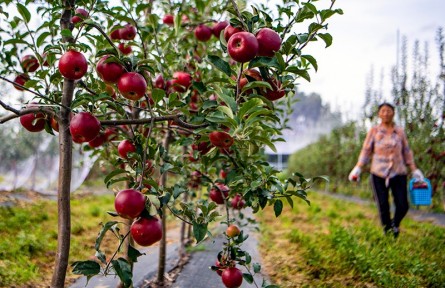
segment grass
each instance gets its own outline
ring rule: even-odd
[[[40,200],[32,204],[21,203],[18,207],[0,207],[0,287],[48,287],[54,266],[55,253],[57,246],[57,205],[55,201],[48,201]],[[88,196],[72,200],[72,236],[70,256],[70,263],[76,260],[84,260],[91,259],[94,255],[94,244],[96,236],[100,229],[99,223],[109,221],[111,217],[105,211],[113,209],[113,201],[114,197],[111,192],[110,195],[100,196]],[[68,267],[67,282],[79,277],[72,274]],[[112,247],[105,249],[111,251]],[[109,241],[113,246],[113,241]]]
[[[445,279],[445,228],[422,222],[422,223],[406,218],[402,221],[401,233],[398,239],[383,235],[378,219],[376,207],[372,204],[362,205],[337,199],[323,194],[311,193],[309,197],[311,205],[307,205],[301,201],[296,200],[294,210],[287,206],[278,220],[274,215],[273,209],[268,208],[259,215],[262,226],[262,239],[260,246],[265,271],[271,278],[272,282],[284,287],[444,287]]]

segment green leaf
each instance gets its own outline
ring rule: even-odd
[[[207,232],[207,223],[199,223],[193,222],[193,234],[197,242],[197,243],[201,242],[204,238]]]
[[[261,270],[261,265],[258,263],[254,263],[253,265],[254,273],[259,273]]]
[[[234,117],[232,110],[229,107],[225,106],[218,106],[217,109],[218,110],[222,112],[226,115],[231,119],[235,118]]]
[[[254,283],[253,282],[253,276],[251,274],[247,273],[243,273],[243,278],[250,284]]]
[[[77,275],[82,275],[91,277],[100,273],[100,264],[96,262],[91,260],[86,260],[88,261],[76,261],[71,264],[73,268],[72,272]]]
[[[62,37],[73,38],[72,31],[68,29],[63,29],[61,32],[61,35],[64,36]]]
[[[23,4],[17,3],[17,9],[20,14],[25,22],[28,23],[30,22],[31,18],[31,14],[28,10]]]
[[[36,41],[36,46],[42,46],[42,45],[47,37],[51,35],[51,33],[47,31],[45,32],[44,32],[40,35],[39,36]]]
[[[309,73],[305,70],[299,68],[295,66],[290,66],[285,70],[288,72],[296,74],[302,77],[308,81],[309,83],[310,81],[310,77]]]
[[[314,68],[316,72],[318,69],[318,65],[316,60],[313,56],[309,55],[302,55],[301,57],[309,61]]]
[[[328,182],[330,182],[329,180],[329,176],[323,175],[319,175],[321,176],[316,176],[311,179],[315,182],[316,180],[320,180]]]
[[[126,287],[130,287],[132,284],[132,271],[131,266],[126,259],[125,259],[121,257],[116,260],[112,260],[111,262],[114,269],[116,273],[119,277],[125,288]]]
[[[277,200],[276,200],[274,204],[274,208],[275,216],[278,217],[282,212],[283,206],[283,202],[279,199]]]
[[[105,184],[109,183],[111,179],[117,175],[124,173],[126,173],[128,172],[124,169],[116,169],[111,172],[105,177],[104,182]]]
[[[163,99],[166,95],[165,90],[157,88],[154,88],[152,91],[151,96],[155,104],[156,103],[157,103]]]
[[[279,69],[281,68],[276,58],[264,57],[257,57],[250,61],[249,64],[249,69],[256,67],[273,67]]]
[[[95,250],[100,251],[100,246],[103,239],[107,231],[111,229],[114,225],[118,223],[117,221],[110,221],[104,224],[96,239],[95,246]]]
[[[232,110],[234,113],[237,109],[237,104],[234,98],[229,95],[225,93],[218,93],[218,97],[228,105]]]
[[[261,100],[257,98],[253,98],[242,104],[242,105],[239,110],[238,115],[238,117],[242,119],[248,111],[250,111],[253,107],[258,106],[259,106],[263,103],[262,102]]]
[[[292,198],[290,196],[286,196],[286,199],[291,207],[292,209],[294,207]]]
[[[318,33],[317,36],[322,39],[325,43],[326,44],[325,48],[329,47],[332,43],[333,39],[331,35],[328,33]]]
[[[215,55],[208,55],[207,58],[211,64],[212,64],[217,68],[228,76],[230,77],[232,73],[232,71],[230,67],[230,64],[219,57]]]
[[[128,248],[128,257],[129,259],[132,263],[137,262],[137,258],[143,255],[145,255],[145,253],[142,253],[138,250],[133,247],[134,246],[129,245]]]

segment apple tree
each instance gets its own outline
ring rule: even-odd
[[[95,243],[96,260],[72,262],[73,272],[87,276],[117,274],[126,288],[132,285],[131,265],[141,254],[127,238],[144,247],[162,241],[157,281],[163,282],[165,258],[166,215],[172,215],[190,227],[197,243],[210,234],[209,223],[221,220],[220,213],[224,214],[222,224],[227,226],[226,240],[211,269],[220,274],[225,287],[238,287],[244,279],[255,284],[252,275],[261,269],[241,247],[248,234],[236,225],[234,210],[250,207],[253,213],[272,205],[276,216],[280,216],[285,201],[293,207],[295,196],[307,201],[306,192],[317,178],[308,179],[298,173],[287,179],[280,179],[278,171],[265,162],[262,150],[266,146],[274,150],[282,130],[287,128],[285,114],[291,105],[294,88],[301,79],[310,80],[310,71],[318,69],[317,60],[306,52],[308,45],[317,42],[330,46],[333,38],[327,31],[327,19],[343,11],[334,8],[335,1],[284,1],[273,8],[253,3],[248,7],[244,1],[171,1],[167,2],[74,0],[36,2],[27,0],[22,2],[5,1],[5,7],[0,9],[2,20],[0,43],[3,52],[0,56],[0,78],[18,90],[25,91],[28,98],[18,107],[0,99],[0,105],[9,112],[0,118],[0,124],[19,117],[22,127],[32,133],[58,133],[60,159],[58,197],[59,226],[57,256],[51,287],[63,287],[67,268],[70,238],[70,205],[71,153],[74,144],[86,149],[93,149],[114,167],[103,179],[107,187],[116,189],[115,211],[108,213],[117,219],[104,223]],[[107,232],[116,236],[118,249],[109,257],[101,249],[101,242]],[[128,248],[126,257],[119,257],[119,251],[125,244]],[[245,266],[250,273],[242,273],[239,266]]]

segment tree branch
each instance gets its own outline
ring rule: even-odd
[[[6,115],[6,116],[0,118],[0,124],[2,124],[8,121],[19,117],[23,115],[42,112],[49,115],[53,116],[56,114],[53,110],[46,108],[44,108],[37,106],[34,107],[30,107],[19,110],[12,108],[13,110],[6,109],[15,113],[15,114]],[[0,101],[1,102],[0,104],[4,103]]]

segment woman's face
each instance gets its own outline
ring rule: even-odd
[[[388,124],[392,123],[394,115],[394,110],[390,107],[385,105],[381,107],[378,112],[378,117],[381,119],[382,123]]]

